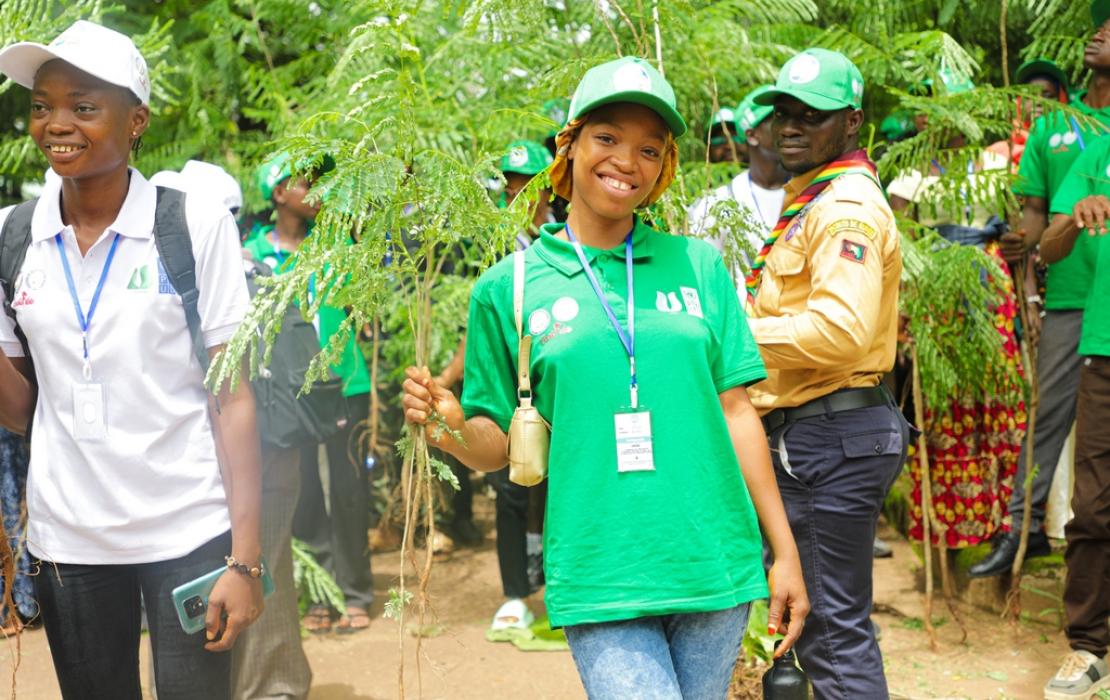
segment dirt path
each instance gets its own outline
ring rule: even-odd
[[[890,688],[895,698],[1040,699],[1042,686],[1066,651],[1062,633],[1049,625],[1025,624],[1015,629],[992,614],[961,607],[970,634],[968,644],[959,645],[960,630],[940,601],[935,605],[934,616],[949,618],[939,629],[941,647],[938,653],[930,652],[926,634],[920,627],[922,597],[916,590],[910,547],[886,533],[895,543],[895,558],[876,562],[876,602],[884,612],[874,617],[882,629],[882,642]],[[500,586],[492,540],[490,503],[482,496],[476,504],[479,520],[488,533],[484,546],[460,551],[437,563],[431,587],[443,634],[424,641],[423,696],[424,700],[584,699],[570,654],[554,652],[523,653],[506,644],[491,644],[483,638],[489,617],[500,602]],[[390,700],[397,697],[398,638],[396,622],[381,618],[381,607],[398,569],[396,554],[374,556],[376,604],[372,629],[353,636],[312,637],[303,642],[315,675],[311,700]],[[23,636],[23,662],[18,674],[19,698],[51,700],[59,697],[43,632],[34,630]],[[408,698],[418,698],[413,652],[414,639],[405,635]],[[0,648],[0,679],[10,673],[11,657]]]

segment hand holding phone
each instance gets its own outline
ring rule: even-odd
[[[204,629],[208,630],[206,649],[213,651],[224,651],[230,649],[240,631],[256,619],[263,609],[263,598],[273,592],[274,584],[267,566],[263,565],[264,573],[261,579],[254,579],[222,567],[175,588],[171,595],[183,630],[188,634],[194,634]]]

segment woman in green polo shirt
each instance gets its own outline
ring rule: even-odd
[[[725,698],[751,601],[771,594],[771,629],[787,633],[783,652],[799,635],[808,605],[798,557],[775,482],[763,429],[744,387],[766,376],[729,275],[718,253],[705,242],[658,233],[640,220],[635,211],[656,201],[672,180],[677,163],[676,139],[686,131],[670,86],[648,62],[627,57],[591,68],[578,86],[550,173],[554,191],[572,202],[567,224],[548,224],[525,254],[524,329],[532,335],[531,374],[536,405],[552,426],[545,539],[546,606],[553,625],[563,626],[590,698]],[[507,259],[485,272],[472,292],[463,402],[434,383],[426,370],[409,369],[404,400],[407,421],[424,425],[434,408],[464,440],[460,441],[428,429],[429,440],[478,471],[496,471],[506,465],[506,435],[516,402],[516,328],[513,309],[513,262]],[[760,524],[776,558],[768,577],[762,568]],[[631,439],[639,450],[618,449],[617,430],[623,447]]]

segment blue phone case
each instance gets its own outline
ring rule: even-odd
[[[204,629],[209,595],[220,577],[229,569],[221,567],[211,572],[179,586],[173,589],[172,594],[173,603],[183,630],[188,634],[194,634]],[[264,597],[270,595],[275,588],[268,567],[263,563],[264,571],[262,582]]]

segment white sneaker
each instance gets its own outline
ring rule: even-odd
[[[1110,687],[1110,672],[1106,661],[1087,651],[1073,651],[1066,658],[1054,678],[1047,683],[1044,690],[1044,700],[1087,700],[1095,695],[1099,690]]]

